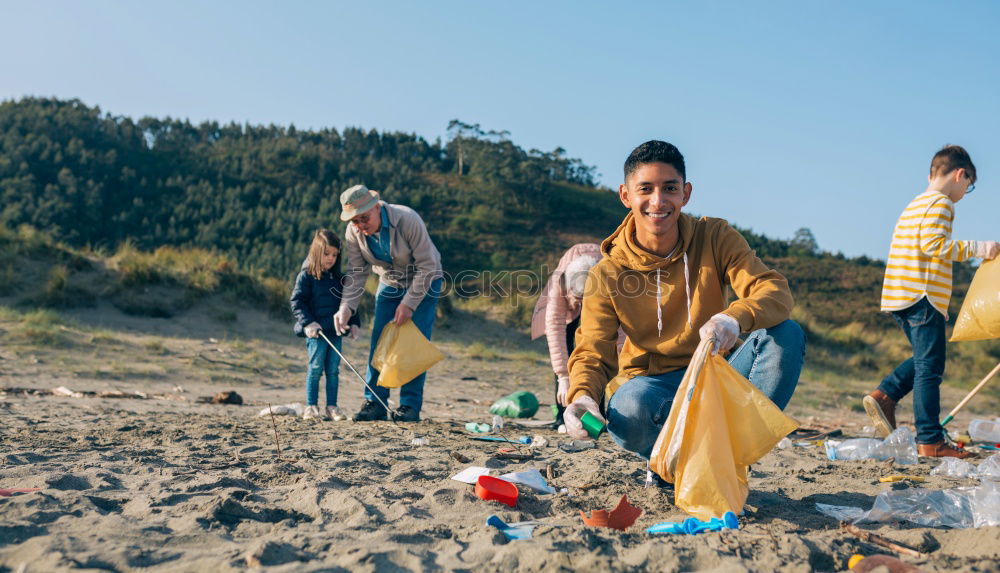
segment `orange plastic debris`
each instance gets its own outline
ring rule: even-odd
[[[9,497],[16,493],[25,493],[37,491],[41,490],[43,488],[18,488],[10,489],[0,488],[0,496]]]
[[[635,522],[642,513],[641,509],[630,504],[628,500],[627,495],[623,495],[617,506],[612,511],[602,510],[593,510],[589,519],[584,512],[580,511],[581,517],[584,523],[589,526],[596,527],[607,527],[624,531]]]

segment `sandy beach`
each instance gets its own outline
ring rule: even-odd
[[[554,446],[568,439],[549,428],[505,426],[506,437],[543,436],[551,445],[539,448],[518,447],[517,453],[533,453],[532,460],[503,460],[496,443],[473,441],[463,427],[467,421],[488,422],[491,401],[516,389],[531,390],[550,403],[549,372],[540,352],[520,350],[525,341],[504,345],[504,328],[487,322],[442,328],[438,343],[448,358],[430,373],[422,422],[411,424],[310,421],[290,416],[258,417],[262,406],[303,400],[304,348],[278,321],[244,310],[228,335],[213,337],[221,329],[192,312],[170,321],[131,318],[100,308],[76,313],[75,321],[59,327],[63,337],[49,345],[5,344],[0,351],[0,418],[0,488],[41,488],[40,492],[0,497],[0,571],[219,571],[257,569],[280,571],[635,571],[845,571],[851,554],[893,554],[841,530],[837,521],[816,511],[816,502],[870,508],[878,492],[910,485],[879,483],[878,477],[896,473],[924,476],[930,489],[972,485],[978,482],[927,475],[938,463],[925,458],[915,467],[875,461],[831,462],[817,446],[776,449],[752,467],[749,498],[739,530],[695,536],[651,536],[643,530],[656,522],[681,520],[687,516],[671,504],[671,489],[644,486],[644,463],[603,436],[594,449],[567,454]],[[898,523],[860,526],[928,554],[926,558],[901,557],[929,571],[1000,571],[1000,527],[953,530]],[[485,466],[495,475],[531,468],[553,473],[549,483],[562,492],[549,496],[522,488],[517,509],[476,498],[472,487],[449,478],[468,466]],[[788,411],[806,426],[841,428],[846,435],[861,435],[865,417],[844,403],[823,408],[797,406],[794,398]],[[613,508],[624,493],[644,513],[626,532],[584,526],[578,512]],[[484,521],[494,513],[507,522],[538,520],[532,540],[510,542]],[[340,404],[353,413],[361,402],[361,385],[345,367],[341,373]],[[51,395],[58,385],[80,392],[145,392],[146,398]],[[197,398],[232,389],[244,397],[245,405],[204,404]],[[363,365],[368,345],[361,341],[346,344],[349,359]],[[487,344],[468,349],[472,330]],[[235,336],[235,331],[266,334],[258,338]],[[809,380],[802,380],[803,396],[809,397]],[[544,404],[537,419],[551,418]],[[413,438],[426,438],[428,445],[412,445]]]

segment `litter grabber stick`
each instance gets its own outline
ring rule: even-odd
[[[961,409],[965,407],[970,400],[1000,371],[1000,364],[999,362],[995,368],[974,388],[965,396],[962,400],[949,414],[941,423],[942,426],[948,424]]]
[[[395,420],[395,411],[388,406],[368,383],[365,379],[353,365],[325,335],[321,329],[318,333],[351,369],[358,377],[364,385],[372,394],[375,398],[386,410],[390,415],[390,419]]]

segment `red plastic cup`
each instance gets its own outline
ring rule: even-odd
[[[482,475],[477,480],[475,488],[476,495],[483,500],[499,502],[515,508],[518,495],[518,489],[513,483],[487,475]]]

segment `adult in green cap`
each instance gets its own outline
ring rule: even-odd
[[[366,379],[365,400],[360,411],[353,417],[355,421],[385,420],[388,414],[373,392],[384,402],[388,400],[390,389],[376,386],[380,374],[370,363],[384,326],[391,321],[400,326],[410,319],[427,338],[431,338],[437,300],[441,295],[443,283],[440,255],[430,237],[423,221],[414,210],[406,206],[387,203],[381,200],[379,194],[363,185],[356,185],[341,193],[342,221],[349,221],[344,246],[347,262],[341,306],[333,318],[337,332],[348,332],[348,320],[355,313],[364,291],[364,286],[372,270],[379,276],[379,285],[375,295],[375,306]],[[422,374],[400,387],[399,404],[395,416],[396,421],[419,421],[426,374]]]

